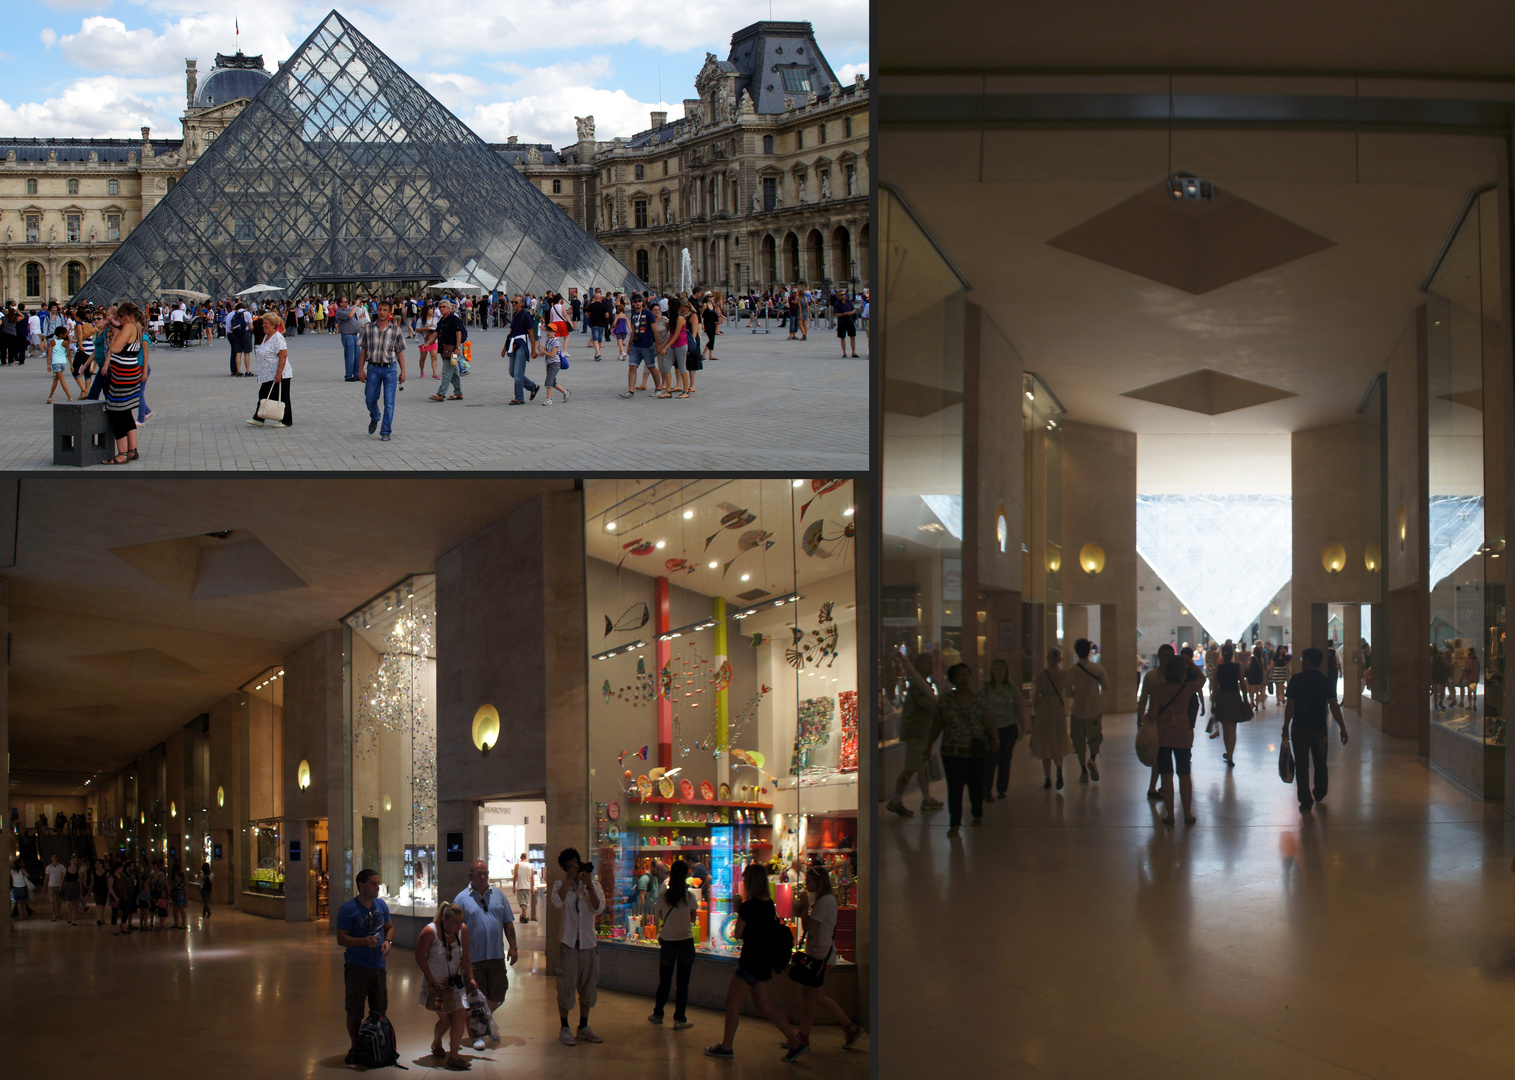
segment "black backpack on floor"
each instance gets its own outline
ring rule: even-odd
[[[395,1033],[391,1023],[384,1014],[370,1014],[363,1022],[359,1031],[357,1049],[359,1064],[366,1068],[398,1066],[403,1069],[408,1068],[400,1065]]]

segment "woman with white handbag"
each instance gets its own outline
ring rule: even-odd
[[[290,399],[292,368],[289,363],[287,345],[283,334],[284,322],[276,312],[270,310],[263,315],[264,335],[255,352],[255,368],[260,387],[254,417],[247,423],[261,426],[267,420],[279,421],[285,427],[292,426],[292,407]]]

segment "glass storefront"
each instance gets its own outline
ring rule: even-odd
[[[253,820],[249,822],[249,836],[252,866],[246,885],[246,891],[262,895],[283,897],[285,893],[284,826],[283,818]]]
[[[350,815],[354,870],[376,869],[381,879],[381,894],[393,914],[433,917],[437,904],[437,849],[435,589],[434,574],[407,577],[346,617],[348,682],[352,696]]]
[[[964,328],[967,286],[895,192],[879,186],[879,215],[883,237],[880,298],[884,338],[890,360],[883,387],[881,596],[880,601],[880,685],[884,690],[879,721],[880,744],[898,739],[903,675],[896,667],[902,650],[911,655],[923,651],[973,655],[973,643],[964,644],[965,600],[962,594]]]
[[[1490,189],[1473,199],[1429,288],[1427,299],[1429,481],[1430,647],[1432,651],[1431,723],[1451,734],[1491,748],[1504,744],[1504,725],[1500,714],[1505,646],[1502,496],[1502,444],[1498,412],[1485,409],[1485,384],[1497,385],[1501,324],[1497,191]],[[1433,742],[1433,762],[1441,756]],[[1485,498],[1490,487],[1497,497]]]
[[[794,924],[804,903],[803,866],[825,864],[840,906],[836,943],[841,962],[854,962],[857,813],[859,805],[854,491],[850,480],[741,480],[590,481],[585,484],[586,574],[590,653],[590,784],[594,813],[592,860],[609,900],[599,934],[608,945],[653,947],[658,943],[653,906],[675,860],[684,860],[702,897],[696,947],[702,954],[734,957],[740,946],[731,936],[742,868],[753,861],[768,866],[780,915]]]

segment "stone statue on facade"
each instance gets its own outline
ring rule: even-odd
[[[11,226],[6,226],[6,241],[8,244],[13,242],[13,234]]]
[[[575,117],[577,137],[578,141],[593,141],[595,137],[595,118],[591,115],[584,117]]]
[[[189,58],[186,62],[186,98],[188,106],[192,108],[197,89],[197,61]]]
[[[49,238],[48,236],[49,243],[56,243],[56,224],[49,227]]]
[[[829,179],[829,173],[823,173],[821,177],[821,199],[828,202],[831,198],[831,193]]]
[[[807,201],[806,196],[806,178],[804,174],[799,174],[796,179],[797,195],[797,204],[803,204]]]
[[[612,207],[611,214],[611,229],[613,230],[618,229],[618,212],[616,208]]]
[[[857,189],[857,178],[855,170],[849,170],[847,176],[847,192],[848,196],[855,196],[858,194]]]
[[[760,197],[757,191],[754,189],[752,196],[752,209],[753,213],[757,213],[761,211],[761,206]]]

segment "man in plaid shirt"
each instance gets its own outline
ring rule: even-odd
[[[381,302],[378,307],[377,320],[366,327],[360,338],[358,377],[365,385],[365,400],[370,416],[368,434],[373,434],[380,424],[378,400],[382,388],[384,399],[381,440],[390,441],[397,383],[402,386],[406,378],[404,362],[404,335],[400,326],[392,322],[392,311],[389,302]]]

